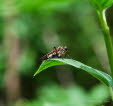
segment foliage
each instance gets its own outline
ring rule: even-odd
[[[80,64],[76,62],[75,61],[74,65],[72,61],[67,61],[67,59],[65,63],[65,61],[61,61],[61,59],[59,62],[59,59],[54,59],[58,61],[58,64],[56,61],[50,62],[44,64],[43,62],[41,66],[43,66],[39,68],[39,72],[47,68],[55,65],[62,65],[64,63],[69,64],[78,68],[80,68],[88,72],[101,81],[105,83],[103,84],[105,84],[111,87],[112,85],[113,87],[113,78],[112,80],[113,76],[113,50],[112,41],[110,37],[110,33],[109,28],[106,21],[105,13],[105,9],[107,8],[112,4],[113,0],[100,0],[99,2],[96,0],[91,0],[91,2],[96,9],[98,14],[99,20],[101,24],[104,36],[105,43],[106,45],[106,49],[108,57],[110,67],[112,76],[112,79],[109,75],[110,79],[110,81],[108,78],[108,81],[106,81],[103,79],[106,78],[106,76],[104,76],[104,78],[102,77],[100,77],[102,73],[100,75],[96,73],[101,73],[95,69],[93,69],[85,65],[84,66],[81,62],[81,66]],[[113,91],[111,94],[112,99],[113,101]],[[103,75],[106,75],[105,72]],[[34,74],[36,75],[38,72],[36,73]],[[109,81],[111,82],[108,82]]]
[[[108,90],[107,90],[105,86],[101,85],[98,85],[96,86],[88,92],[84,89],[82,87],[75,85],[77,86],[71,86],[67,88],[63,88],[57,85],[51,84],[53,85],[48,85],[44,87],[41,89],[40,94],[38,98],[38,99],[35,100],[31,102],[29,101],[25,101],[25,103],[20,104],[16,104],[16,106],[44,106],[48,105],[46,106],[57,106],[55,105],[62,106],[97,106],[97,105],[99,106],[103,104],[105,101],[106,103],[109,96]]]
[[[47,12],[52,12],[52,11],[60,9],[60,10],[65,8],[65,9],[69,7],[70,4],[74,2],[74,0],[45,0],[47,1],[43,0],[34,0],[36,1],[28,0],[30,1],[26,0],[12,0],[7,3],[3,1],[5,0],[0,0],[0,13],[1,11],[0,15],[7,15],[12,14],[13,11],[10,10],[13,10],[17,12],[15,13],[29,12],[33,12],[31,11],[38,12],[42,12],[40,13]]]
[[[98,10],[102,10],[107,8],[111,6],[113,2],[113,0],[90,0],[94,7]]]
[[[48,72],[45,71],[45,74],[41,73],[38,77],[32,79],[32,73],[34,73],[40,63],[38,59],[50,50],[53,46],[62,45],[67,45],[69,48],[71,53],[71,57],[76,57],[76,59],[88,65],[96,68],[100,70],[109,71],[109,67],[106,61],[106,53],[104,45],[103,38],[101,31],[98,27],[97,20],[95,20],[93,9],[87,0],[81,0],[83,1],[77,0],[33,0],[35,1],[29,0],[0,0],[0,57],[0,96],[0,104],[4,104],[3,100],[7,95],[7,88],[3,89],[6,86],[11,86],[6,84],[6,78],[4,82],[4,80],[6,73],[7,69],[11,67],[7,63],[9,53],[5,53],[8,47],[7,42],[7,37],[4,35],[8,34],[7,30],[4,30],[8,23],[9,27],[17,34],[18,38],[19,50],[18,67],[12,66],[18,70],[14,72],[20,76],[18,76],[21,81],[20,88],[21,88],[20,92],[25,99],[31,98],[34,102],[28,102],[25,104],[36,105],[39,100],[34,101],[34,95],[36,92],[37,85],[41,86],[51,81],[55,82],[60,83],[60,81],[56,71],[58,69],[54,68],[49,68]],[[70,75],[76,79],[72,81],[85,86],[86,87],[90,88],[95,85],[98,81],[83,71],[79,71],[80,69],[76,69],[77,71],[70,71],[74,74]],[[105,4],[104,9],[112,4],[108,5],[113,1],[107,0],[108,4]],[[67,70],[75,70],[74,66],[64,69]],[[109,78],[107,79],[105,78],[106,74],[103,78],[105,79],[105,83],[107,83]],[[98,90],[98,95],[105,94]],[[13,80],[8,84],[14,85]],[[9,74],[10,77],[16,81],[15,76],[14,78]],[[97,4],[93,5],[96,9]],[[64,75],[62,73],[62,77],[65,77],[65,72]],[[60,71],[62,67],[58,67]],[[37,93],[41,92],[38,89]],[[13,61],[16,59],[14,58],[11,60]],[[58,101],[63,98],[62,96]],[[14,43],[13,39],[9,39],[13,41]],[[46,93],[50,91],[45,91]],[[75,97],[72,95],[73,99]],[[58,86],[58,90],[60,89]],[[100,2],[100,0],[97,1]],[[112,15],[109,16],[112,17]],[[17,83],[18,85],[18,80]],[[46,90],[50,89],[45,89]],[[93,95],[96,93],[92,94]]]
[[[102,82],[108,86],[113,86],[113,81],[111,77],[107,74],[98,70],[95,69],[83,64],[84,63],[81,63],[75,60],[69,59],[50,59],[52,60],[47,60],[43,62],[37,71],[34,75],[34,76],[47,68],[50,67],[58,65],[62,65],[67,64],[73,66],[77,68],[83,69],[85,71],[89,73],[93,76],[98,79]]]

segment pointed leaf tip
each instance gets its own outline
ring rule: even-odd
[[[65,64],[70,65],[77,68],[81,69],[87,72],[92,75],[92,76],[96,78],[108,86],[113,86],[113,81],[111,77],[111,76],[106,73],[93,68],[82,63],[72,59],[59,59],[56,58],[52,59],[43,61],[36,73],[33,75],[35,76],[42,71],[50,67],[58,65],[64,65]]]

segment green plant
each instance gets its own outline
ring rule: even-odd
[[[108,56],[108,58],[110,66],[111,72],[111,76],[107,74],[96,69],[92,68],[77,61],[70,59],[53,59],[47,60],[43,62],[38,70],[34,75],[34,76],[45,69],[49,67],[57,65],[61,65],[66,64],[74,66],[74,67],[82,69],[90,74],[102,82],[106,85],[107,85],[110,91],[110,93],[113,101],[113,93],[112,89],[113,83],[113,52],[112,41],[111,41],[109,28],[106,21],[105,12],[108,7],[112,5],[113,1],[113,0],[90,0],[95,9],[96,9],[99,20],[101,24],[102,30],[104,35],[105,45],[106,43],[106,48]]]
[[[46,106],[44,105],[53,106],[58,106],[56,105],[61,106],[99,106],[106,102],[109,97],[109,93],[105,86],[101,85],[98,85],[93,88],[88,92],[84,89],[81,87],[77,85],[75,86],[71,86],[67,88],[63,88],[53,83],[48,85],[47,85],[41,88],[39,94],[40,92],[38,99],[36,98],[35,100],[31,101],[25,101],[25,102],[20,104],[16,104],[16,106]]]

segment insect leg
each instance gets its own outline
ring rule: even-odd
[[[58,51],[56,47],[54,47],[54,48],[56,55],[55,57],[58,57]]]

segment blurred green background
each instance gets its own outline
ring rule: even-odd
[[[33,79],[33,75],[41,64],[39,58],[45,54],[51,51],[54,46],[65,45],[69,48],[70,57],[90,66],[105,71],[103,72],[109,73],[109,69],[104,40],[101,31],[100,25],[95,11],[91,5],[88,0],[32,0],[0,0],[0,106],[37,106],[100,106],[105,105],[109,106],[111,103],[109,94],[105,86],[101,84],[98,80],[94,78],[90,75],[82,70],[76,69],[70,66],[59,66],[50,68],[44,71],[38,75]],[[113,16],[112,12],[113,10],[113,6],[107,10],[107,20],[111,30],[113,36]]]

